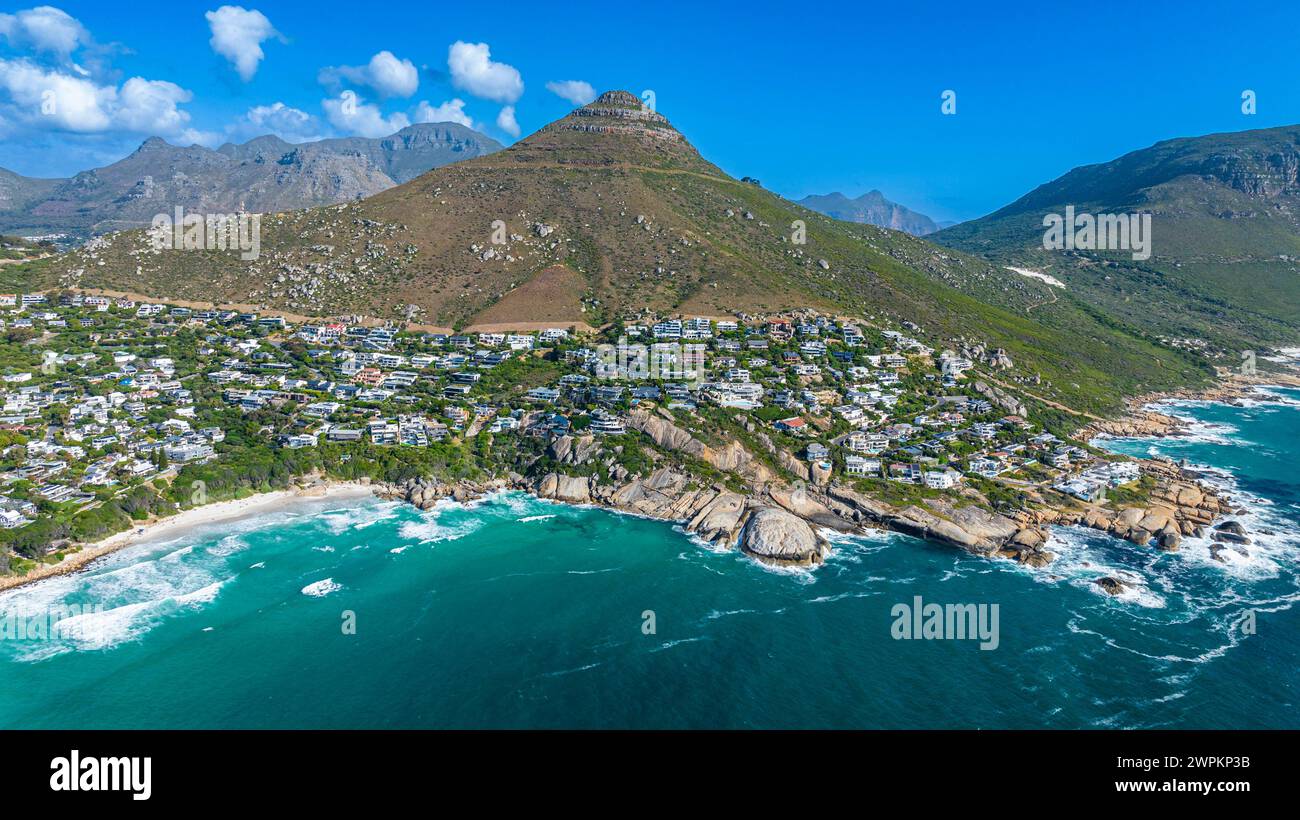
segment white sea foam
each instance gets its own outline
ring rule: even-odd
[[[343,588],[342,585],[336,582],[331,578],[326,578],[307,585],[301,589],[301,594],[312,597],[324,597]]]
[[[708,638],[703,636],[696,636],[694,637],[665,641],[661,645],[649,651],[655,653],[675,647],[679,645],[708,640]]]
[[[212,556],[221,557],[227,557],[235,553],[244,551],[248,548],[249,544],[237,535],[230,535],[223,538],[215,544],[206,548],[206,552]]]
[[[52,637],[47,641],[15,644],[14,659],[28,663],[75,651],[106,650],[140,638],[161,623],[167,617],[179,611],[197,609],[214,600],[231,577],[191,589],[175,588],[164,594],[158,594],[155,586],[140,599],[96,611],[86,611],[60,619],[51,625]],[[28,608],[38,605],[30,598],[17,607],[17,611],[37,611]],[[45,600],[44,606],[55,608],[59,604]],[[77,595],[77,599],[97,600],[92,596]]]
[[[338,534],[367,528],[382,521],[390,520],[398,515],[398,510],[403,506],[403,502],[386,502],[378,504],[369,503],[327,511],[318,516],[318,520],[322,521],[332,533]]]
[[[398,530],[399,537],[406,540],[412,540],[425,544],[457,540],[471,534],[481,528],[485,523],[481,516],[467,517],[454,523],[444,523],[442,519],[448,508],[440,505],[432,509],[421,512],[419,520],[402,522]]]

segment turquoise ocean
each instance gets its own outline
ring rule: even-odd
[[[465,727],[734,727],[903,728],[1300,727],[1300,390],[1261,390],[1245,407],[1185,402],[1164,408],[1193,421],[1193,435],[1176,440],[1110,439],[1099,444],[1132,455],[1162,454],[1202,466],[1249,511],[1242,517],[1256,542],[1224,564],[1211,559],[1207,542],[1193,539],[1169,555],[1088,531],[1058,529],[1052,547],[1061,557],[1045,571],[985,560],[896,534],[835,538],[832,557],[817,570],[773,570],[733,552],[715,552],[666,523],[502,493],[471,505],[446,504],[428,512],[376,499],[304,499],[278,511],[196,529],[109,555],[86,570],[0,595],[0,618],[66,606],[95,607],[56,640],[0,639],[0,728]],[[919,597],[926,603],[999,605],[999,646],[982,651],[977,640],[896,640],[892,607]],[[1113,599],[1091,582],[1102,575],[1122,577],[1133,588]]]

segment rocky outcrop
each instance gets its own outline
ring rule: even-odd
[[[1018,398],[983,380],[977,380],[973,385],[975,390],[985,397],[992,403],[1009,413],[1023,416],[1027,415],[1027,410],[1022,402]]]
[[[652,412],[643,410],[628,414],[627,426],[648,436],[661,448],[699,458],[719,470],[738,474],[755,484],[761,484],[773,479],[772,471],[756,459],[739,441],[733,440],[719,448],[710,447],[679,427],[670,420]]]
[[[753,511],[745,525],[741,544],[744,551],[764,561],[777,564],[812,565],[822,563],[826,549],[825,543],[804,520],[782,509],[774,507],[761,507]]]
[[[1185,430],[1185,424],[1177,418],[1155,412],[1138,410],[1131,413],[1120,419],[1094,421],[1086,428],[1081,437],[1086,439],[1099,434],[1120,437],[1161,437],[1179,435]]]
[[[1113,596],[1117,596],[1123,593],[1127,588],[1125,584],[1116,578],[1109,576],[1105,576],[1092,581],[1108,594]]]
[[[1052,525],[1083,526],[1099,530],[1141,546],[1153,546],[1164,551],[1178,551],[1184,538],[1203,535],[1222,516],[1232,512],[1232,505],[1213,490],[1198,483],[1199,474],[1164,458],[1143,462],[1143,471],[1156,479],[1156,486],[1145,505],[1116,510],[1097,503],[1043,510],[1031,516],[1039,526]]]
[[[656,414],[644,411],[630,413],[627,419],[627,427],[645,434],[659,447],[667,450],[680,452],[697,457],[702,457],[707,447],[688,432],[678,427],[671,421]]]
[[[745,497],[731,492],[723,491],[718,493],[687,522],[687,530],[695,533],[704,540],[725,545],[731,545],[733,535],[739,531],[742,518],[746,510],[747,501]]]
[[[1215,382],[1209,387],[1184,389],[1144,395],[1126,401],[1128,410],[1124,417],[1114,420],[1096,420],[1080,430],[1079,437],[1085,439],[1091,435],[1104,434],[1119,436],[1159,437],[1181,435],[1186,432],[1186,424],[1179,419],[1147,409],[1152,403],[1176,400],[1208,401],[1239,405],[1242,398],[1256,397],[1255,386],[1264,384],[1300,387],[1300,375],[1288,372],[1261,372],[1256,375],[1245,375],[1235,371],[1219,368]]]
[[[749,490],[743,493],[722,485],[700,486],[698,479],[673,466],[660,466],[648,475],[629,475],[597,436],[563,436],[551,441],[547,453],[561,465],[596,467],[594,475],[572,475],[559,471],[529,478],[513,474],[495,481],[446,483],[426,479],[409,481],[388,492],[426,510],[443,499],[468,500],[504,486],[525,490],[545,499],[574,504],[593,504],[682,524],[685,530],[718,547],[740,549],[764,561],[808,565],[822,561],[828,546],[817,534],[818,527],[850,532],[871,528],[889,529],[987,557],[1000,557],[1033,567],[1047,566],[1056,556],[1047,549],[1049,525],[1076,525],[1098,529],[1141,545],[1173,552],[1186,536],[1201,536],[1233,508],[1213,491],[1199,484],[1197,473],[1167,460],[1144,462],[1144,470],[1158,480],[1147,504],[1119,511],[1100,504],[1071,504],[1003,515],[959,499],[926,499],[923,505],[896,507],[835,482],[780,482],[737,441],[715,450],[656,411],[640,410],[629,415],[629,426],[649,436],[661,449],[689,454],[744,479]],[[1227,542],[1241,551],[1251,541],[1239,521],[1227,521],[1214,528],[1218,560]],[[806,466],[781,450],[775,450],[779,463]]]
[[[480,498],[487,493],[500,490],[514,485],[519,476],[512,476],[483,482],[461,481],[448,483],[432,478],[413,479],[396,485],[386,485],[378,488],[376,494],[381,497],[405,501],[423,510],[432,509],[440,501],[447,499],[462,503]]]

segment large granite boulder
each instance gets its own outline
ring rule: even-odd
[[[589,478],[581,476],[572,476],[560,475],[558,480],[554,498],[558,500],[571,503],[586,503],[591,502]]]
[[[686,528],[705,540],[729,543],[744,511],[746,500],[744,496],[730,492],[721,492],[714,499],[698,512],[688,524]]]
[[[825,544],[805,521],[784,510],[773,507],[762,507],[753,512],[746,524],[741,543],[744,550],[762,560],[774,563],[807,565],[821,563],[825,553]]]

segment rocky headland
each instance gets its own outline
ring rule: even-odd
[[[598,436],[560,436],[549,443],[547,455],[561,467],[532,475],[510,474],[485,481],[444,482],[432,477],[384,487],[380,493],[428,509],[445,499],[465,502],[499,490],[519,490],[556,502],[596,506],[676,523],[688,532],[718,548],[736,548],[771,564],[810,566],[822,563],[829,549],[822,530],[850,533],[883,528],[951,546],[981,556],[1006,558],[1031,567],[1045,567],[1056,557],[1047,549],[1049,525],[1086,526],[1155,549],[1174,551],[1185,537],[1227,532],[1226,542],[1237,535],[1233,530],[1211,530],[1219,519],[1234,512],[1233,504],[1199,481],[1200,474],[1167,460],[1144,461],[1143,471],[1154,479],[1154,488],[1143,504],[1122,508],[1034,494],[1032,508],[1002,515],[985,507],[979,497],[928,498],[922,503],[896,507],[815,472],[813,467],[786,454],[777,454],[782,465],[798,477],[793,483],[777,475],[736,440],[724,447],[710,446],[655,411],[640,410],[631,414],[628,425],[648,435],[662,450],[684,454],[738,478],[740,483],[705,483],[675,463],[664,463],[645,475],[629,475]]]

